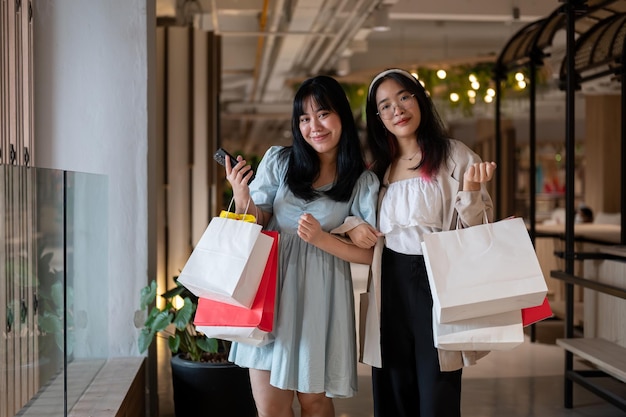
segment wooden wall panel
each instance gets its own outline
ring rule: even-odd
[[[4,325],[0,339],[0,417],[14,416],[36,393],[39,387],[38,362],[38,330],[35,306],[37,265],[35,214],[35,172],[22,166],[29,166],[33,155],[33,37],[30,1],[17,1],[0,0],[0,211],[2,218],[0,225],[0,306],[0,322]]]
[[[621,211],[620,196],[620,157],[621,153],[620,136],[622,122],[621,117],[621,97],[617,95],[587,95],[585,108],[586,114],[585,155],[585,202],[596,214],[600,212],[615,213]]]

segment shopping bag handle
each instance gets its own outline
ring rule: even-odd
[[[483,211],[483,223],[481,224],[488,224],[489,222],[489,221],[486,210],[485,208]],[[457,210],[456,215],[456,230],[460,229],[462,227],[458,227],[461,225],[460,221],[460,217]]]
[[[490,225],[486,211],[487,210],[483,210],[483,215],[484,221],[481,225],[487,225],[486,229],[489,236],[489,244],[483,252],[483,254],[490,250],[493,245],[495,238],[493,234],[493,228],[491,223]],[[459,230],[461,230],[460,225],[460,217],[457,211],[457,226],[455,230],[455,235],[456,235],[459,246],[464,246],[460,236]],[[479,224],[474,226],[470,226],[469,228],[477,226],[481,226]]]
[[[248,198],[245,212],[243,214],[231,212],[231,208],[234,201],[234,196],[230,202],[227,211],[222,210],[219,217],[230,219],[239,220],[251,223],[256,223],[256,218],[253,214],[248,214],[248,211],[250,203],[250,198]]]

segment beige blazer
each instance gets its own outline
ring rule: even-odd
[[[462,191],[463,175],[470,164],[481,162],[481,158],[460,141],[451,140],[450,156],[447,164],[440,169],[436,177],[444,200],[443,208],[444,230],[456,229],[458,212],[460,227],[466,227],[483,223],[485,211],[490,222],[493,220],[493,203],[484,186],[480,192]],[[380,237],[375,247],[368,285],[368,293],[361,296],[361,320],[365,320],[360,325],[360,361],[375,367],[382,367],[380,345],[381,270],[382,251],[384,244],[384,237]],[[489,352],[467,351],[449,351],[439,350],[440,367],[442,371],[451,371],[475,364],[477,360],[485,356]],[[379,213],[382,199],[386,191],[387,179],[389,171],[387,172],[379,193],[378,203]]]

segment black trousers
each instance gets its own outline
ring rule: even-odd
[[[372,375],[374,403],[374,416],[380,417],[460,417],[461,385],[462,371],[440,372],[437,350],[434,346],[432,328],[432,299],[423,257],[401,254],[384,248],[382,261],[381,336],[382,368],[372,368]]]

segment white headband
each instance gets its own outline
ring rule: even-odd
[[[401,69],[393,68],[394,69],[389,69],[382,72],[375,76],[371,83],[370,84],[368,91],[368,98],[370,94],[371,94],[373,85],[380,79],[391,73],[397,73],[402,75],[412,80],[416,83],[419,81],[413,76],[413,75],[406,71]]]

